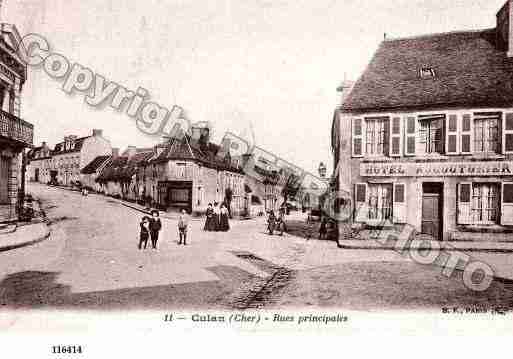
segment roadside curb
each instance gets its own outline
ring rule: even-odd
[[[3,245],[1,243],[2,239],[2,235],[0,235],[0,252],[2,252],[20,248],[36,244],[45,240],[49,238],[51,233],[47,223],[36,223],[38,224],[29,225],[20,227],[15,231],[9,234],[9,236],[14,236],[22,228],[27,227],[40,226],[44,228],[41,233],[36,238],[28,239],[24,239]]]
[[[495,243],[481,242],[437,242],[437,246],[433,247],[428,245],[411,245],[411,243],[401,246],[396,247],[393,243],[391,244],[381,245],[380,243],[374,242],[376,244],[361,243],[371,241],[373,240],[359,240],[357,241],[338,241],[337,247],[341,249],[360,250],[385,250],[389,251],[408,250],[416,250],[420,251],[427,250],[438,249],[442,251],[478,252],[485,253],[513,253],[513,243],[505,245],[504,243],[500,242]],[[483,244],[480,246],[476,244]]]

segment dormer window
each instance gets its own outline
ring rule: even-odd
[[[434,78],[435,76],[435,72],[433,68],[429,67],[422,67],[419,72],[421,80],[422,79]]]

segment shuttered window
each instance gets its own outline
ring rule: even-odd
[[[371,156],[377,156],[388,155],[389,151],[388,147],[390,130],[389,126],[389,119],[384,117],[378,118],[365,118],[365,151],[366,155]]]
[[[405,143],[405,155],[411,156],[415,155],[416,151],[416,118],[414,117],[407,117],[406,120]]]
[[[460,183],[458,185],[457,220],[458,224],[472,224],[471,213],[471,199],[472,183]]]
[[[392,190],[393,188],[391,184],[371,184],[367,186],[368,195],[368,219],[371,220],[383,221],[392,219]]]
[[[419,147],[418,151],[428,154],[433,153],[437,153],[441,154],[445,152],[445,139],[444,135],[445,131],[445,115],[429,115],[427,116],[419,116]]]
[[[505,114],[504,124],[502,136],[503,148],[503,153],[513,153],[513,113],[509,113]]]
[[[450,114],[446,122],[446,126],[447,126],[446,130],[447,134],[446,145],[446,153],[450,155],[451,154],[459,154],[458,141],[458,116],[454,114]]]
[[[358,118],[357,119],[353,119],[352,124],[352,134],[353,138],[352,145],[352,153],[354,157],[362,157],[363,155],[363,120]]]
[[[470,114],[464,114],[461,118],[461,153],[464,154],[470,154],[472,151],[472,118]]]
[[[501,220],[501,224],[504,225],[513,226],[513,183],[502,183]]]
[[[355,213],[354,217],[356,222],[366,222],[368,217],[367,196],[368,196],[367,191],[367,183],[356,183],[355,186]]]
[[[477,224],[494,224],[498,222],[499,214],[499,197],[500,189],[498,183],[473,183],[472,188],[472,223]]]
[[[391,119],[390,151],[390,157],[401,157],[402,141],[402,135],[401,117],[395,117]]]
[[[500,138],[499,134],[500,124],[500,114],[490,113],[476,113],[474,116],[474,149],[473,147],[474,152],[487,153],[500,153]]]
[[[406,188],[404,183],[394,183],[393,207],[393,215],[394,223],[407,223],[407,216],[406,193]]]

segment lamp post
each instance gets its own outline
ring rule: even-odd
[[[318,169],[319,176],[322,178],[325,178],[326,176],[327,169],[326,165],[322,162],[320,162]]]

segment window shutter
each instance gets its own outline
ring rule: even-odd
[[[352,143],[352,151],[353,157],[363,157],[363,120],[360,118],[356,118],[358,119],[353,119],[352,124],[352,134],[353,138]]]
[[[368,209],[367,204],[368,192],[366,183],[356,183],[355,186],[355,222],[366,222],[368,218]]]
[[[449,155],[459,154],[458,141],[458,116],[454,114],[450,114],[446,123],[446,134],[447,132],[446,141],[446,153]]]
[[[461,142],[460,149],[462,154],[472,154],[473,132],[473,126],[472,118],[470,114],[464,114],[461,118]]]
[[[414,117],[407,117],[406,120],[405,143],[405,155],[410,156],[411,156],[415,155],[416,151],[416,118]]]
[[[393,202],[393,217],[394,223],[407,223],[407,216],[406,193],[406,187],[404,183],[394,183]]]
[[[501,225],[506,225],[510,226],[513,225],[513,183],[502,183],[502,187],[501,216]]]
[[[457,222],[459,224],[471,224],[472,220],[471,219],[471,209],[472,187],[472,183],[459,183],[458,186]]]
[[[384,135],[383,154],[384,156],[388,155],[390,151],[390,132],[391,134],[390,124],[391,122],[389,118],[388,117],[385,121],[384,126]]]
[[[389,155],[392,157],[401,157],[402,142],[401,129],[402,129],[401,122],[401,117],[395,117],[391,119],[390,128],[390,151]]]
[[[502,153],[504,154],[513,153],[513,113],[506,113],[504,118],[502,122]]]

